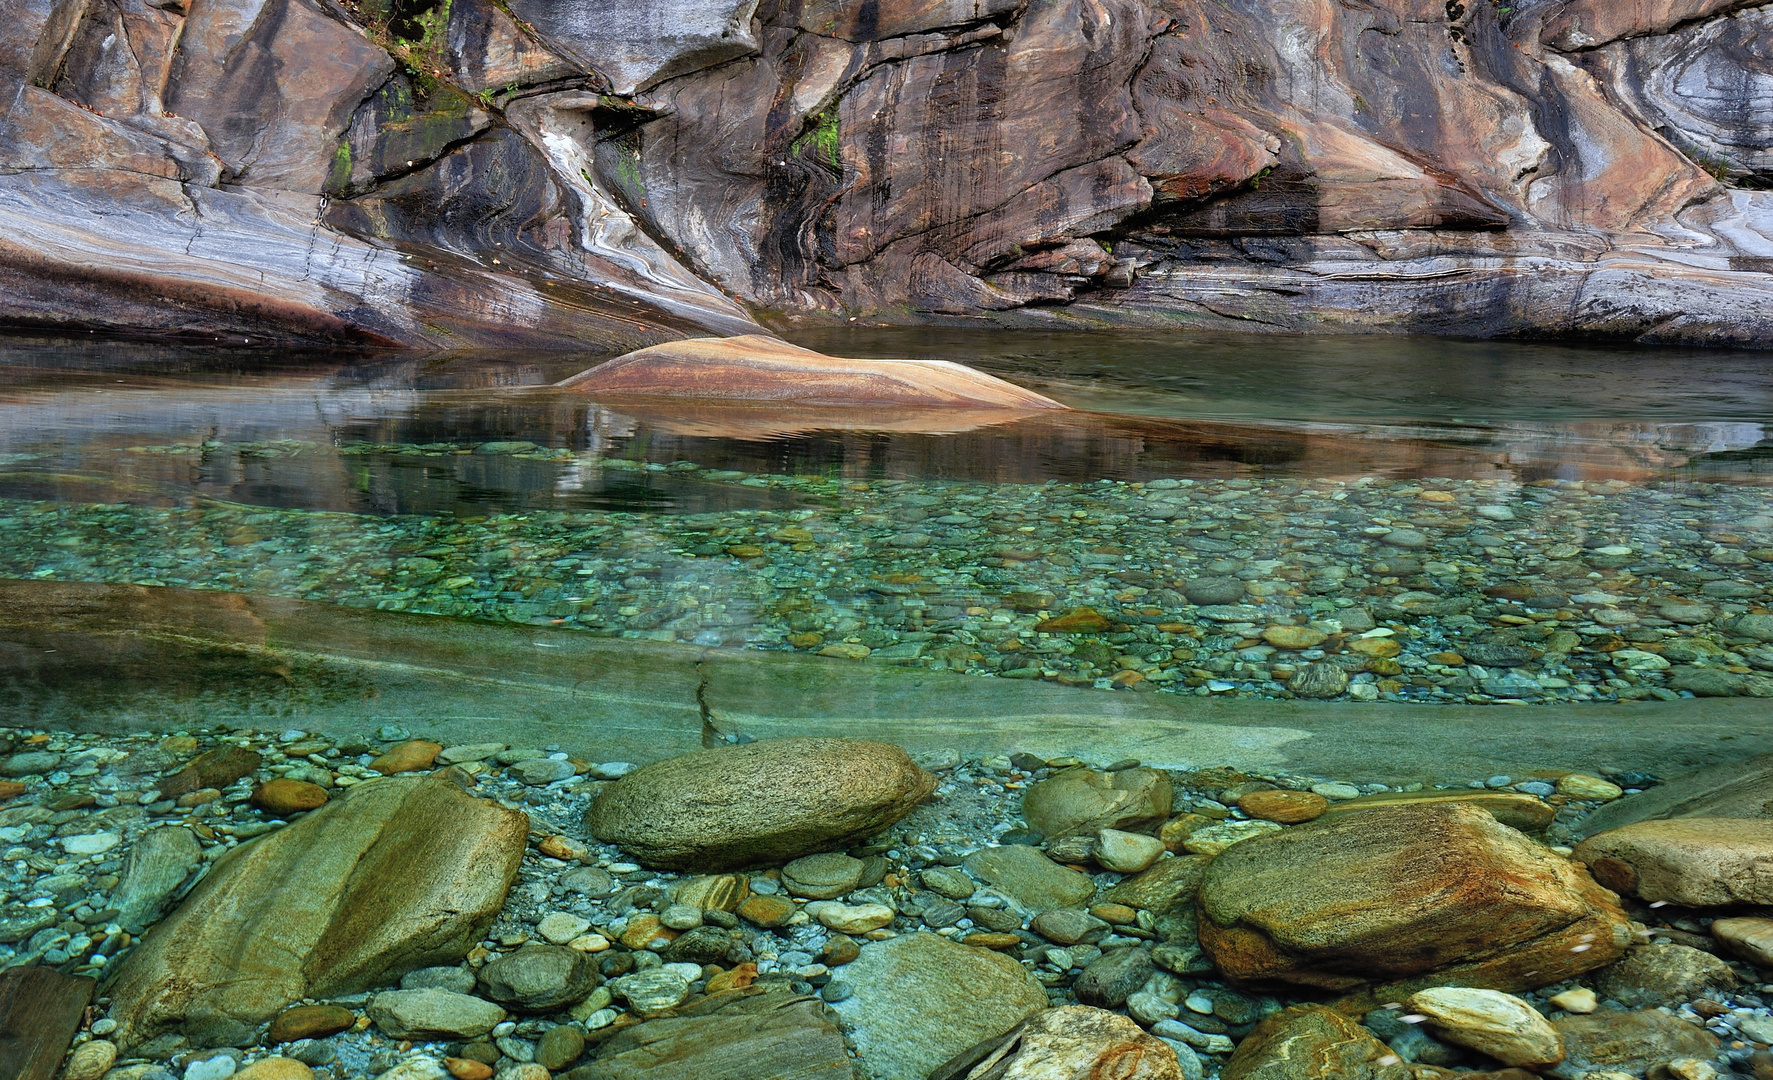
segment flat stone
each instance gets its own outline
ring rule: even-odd
[[[401,976],[400,989],[441,989],[462,994],[471,993],[479,983],[474,971],[462,967],[446,966],[438,966],[416,969]]]
[[[1191,604],[1204,606],[1220,606],[1237,604],[1244,597],[1246,589],[1244,582],[1236,578],[1220,577],[1208,577],[1189,580],[1182,585],[1182,592]]]
[[[113,894],[113,902],[118,909],[117,922],[124,926],[146,926],[159,918],[167,902],[202,861],[202,849],[191,829],[175,826],[164,826],[144,832],[131,847],[125,861],[119,884]]]
[[[1565,1061],[1550,1072],[1562,1080],[1573,1080],[1603,1070],[1615,1070],[1631,1076],[1642,1076],[1651,1069],[1676,1058],[1693,1057],[1709,1060],[1718,1052],[1719,1040],[1706,1030],[1658,1009],[1635,1011],[1602,1010],[1589,1015],[1562,1015],[1551,1020],[1564,1042]]]
[[[965,874],[958,870],[944,867],[931,867],[920,872],[919,879],[925,888],[950,900],[967,900],[977,891],[977,885]]]
[[[1557,793],[1576,799],[1602,801],[1609,801],[1621,797],[1624,790],[1617,785],[1600,778],[1578,773],[1572,773],[1559,778],[1555,786]]]
[[[982,848],[965,857],[962,864],[969,873],[986,883],[1020,909],[1030,914],[1055,908],[1074,908],[1080,906],[1094,895],[1095,883],[1086,875],[1059,865],[1035,849],[1021,845]]]
[[[535,1053],[535,1063],[554,1073],[564,1070],[583,1055],[586,1043],[584,1035],[571,1025],[562,1024],[548,1030],[537,1043]]]
[[[1734,904],[1773,904],[1773,818],[1732,818],[1682,817],[1673,819],[1642,821],[1589,837],[1577,846],[1574,858],[1587,864],[1601,884],[1651,902],[1667,902],[1696,907],[1713,907]]]
[[[1346,991],[1370,982],[1389,994],[1436,985],[1480,984],[1503,990],[1532,989],[1611,963],[1632,939],[1629,924],[1612,897],[1576,866],[1470,805],[1384,806],[1355,813],[1337,813],[1226,849],[1208,867],[1199,892],[1199,942],[1228,979],[1252,987],[1299,985]]]
[[[1612,802],[1589,813],[1577,824],[1581,835],[1591,836],[1640,821],[1681,817],[1740,818],[1773,818],[1773,753],[1703,769]],[[1773,615],[1753,616],[1765,619],[1773,626]]]
[[[1244,794],[1237,801],[1238,806],[1252,817],[1287,825],[1298,824],[1315,819],[1327,811],[1329,804],[1327,799],[1317,793],[1282,790],[1263,790]]]
[[[1064,615],[1044,620],[1035,625],[1036,631],[1042,633],[1067,634],[1097,634],[1105,632],[1112,626],[1111,621],[1094,609],[1087,607],[1079,607]]]
[[[440,764],[463,764],[486,760],[507,749],[509,744],[501,743],[479,743],[477,744],[465,744],[448,747],[439,752],[436,759]]]
[[[1189,854],[1159,861],[1141,874],[1123,880],[1104,893],[1105,900],[1148,911],[1160,917],[1192,906],[1211,856]]]
[[[472,1039],[486,1034],[507,1017],[503,1008],[479,998],[436,989],[384,991],[371,998],[366,1011],[373,1023],[385,1034],[393,1038],[421,1040],[460,1038]]]
[[[1471,789],[1425,790],[1414,792],[1384,792],[1331,803],[1325,813],[1337,814],[1377,807],[1401,805],[1469,805],[1482,809],[1504,825],[1525,832],[1540,832],[1551,825],[1557,809],[1536,796],[1520,792]]]
[[[1687,946],[1673,943],[1646,945],[1632,949],[1625,957],[1602,972],[1596,988],[1602,997],[1618,1001],[1630,1007],[1644,1007],[1682,1003],[1714,991],[1734,989],[1740,982],[1728,964],[1707,952]]]
[[[109,990],[117,1042],[127,1049],[158,1034],[224,1019],[254,1027],[296,1001],[360,992],[391,981],[399,971],[461,959],[485,934],[516,877],[527,844],[528,815],[465,794],[447,773],[421,779],[386,779],[364,784],[283,828],[241,845],[222,858],[172,915],[161,921],[119,963]]]
[[[1478,1051],[1507,1065],[1539,1068],[1559,1063],[1565,1055],[1560,1034],[1546,1019],[1522,999],[1499,991],[1458,987],[1425,988],[1409,998],[1410,1011],[1427,1016],[1429,1024],[1443,1039]]]
[[[55,771],[63,756],[57,753],[42,751],[28,751],[14,754],[0,762],[0,775],[15,777],[43,775]]]
[[[658,1012],[675,1007],[689,995],[690,983],[680,973],[663,968],[654,968],[611,980],[608,985],[613,993],[641,1013]]]
[[[263,758],[257,752],[229,745],[202,754],[177,772],[159,781],[156,788],[164,798],[174,798],[205,788],[224,789],[259,768]]]
[[[1552,996],[1547,1000],[1551,1005],[1568,1012],[1578,1014],[1586,1014],[1594,1012],[1598,1007],[1598,998],[1594,991],[1587,988],[1579,987]]]
[[[1023,795],[1022,810],[1026,823],[1050,839],[1095,833],[1105,827],[1135,832],[1152,832],[1168,818],[1171,809],[1172,786],[1167,774],[1157,769],[1134,768],[1111,773],[1075,767],[1035,784]]]
[[[1710,927],[1711,934],[1734,955],[1763,968],[1773,969],[1773,918],[1755,917],[1733,917],[1714,920]]]
[[[251,800],[251,804],[274,816],[281,817],[316,810],[330,799],[325,789],[313,783],[285,778],[277,778],[263,784],[254,790]]]
[[[1098,832],[1094,850],[1094,858],[1100,866],[1113,872],[1131,874],[1145,870],[1167,851],[1164,843],[1156,837],[1111,829],[1103,829]]]
[[[97,833],[74,835],[61,838],[60,843],[64,850],[73,855],[93,855],[112,850],[122,842],[122,836],[114,832],[101,832]]]
[[[615,891],[614,880],[608,872],[596,867],[581,867],[564,874],[559,882],[564,888],[591,897],[601,897],[609,895]]]
[[[266,1057],[250,1063],[234,1074],[234,1080],[313,1080],[314,1074],[311,1068],[304,1063],[288,1057]]]
[[[753,895],[737,907],[737,914],[756,925],[766,928],[775,928],[786,924],[798,909],[791,900],[780,896]]]
[[[695,752],[647,765],[606,786],[586,814],[591,834],[617,845],[646,864],[674,869],[727,870],[762,862],[781,862],[864,839],[900,819],[934,790],[935,778],[917,767],[902,749],[888,744],[851,739],[788,738]]]
[[[696,1015],[651,1019],[621,1030],[598,1046],[596,1062],[564,1074],[560,1080],[848,1080],[855,1074],[853,1060],[847,1055],[841,1031],[824,1004],[816,999],[782,992],[759,993],[753,990],[723,994],[724,1001],[707,1000],[717,1007],[696,1006]]]
[[[1328,639],[1329,635],[1312,627],[1283,624],[1270,626],[1262,631],[1262,638],[1269,644],[1281,649],[1298,650],[1314,648]]]
[[[846,894],[858,886],[863,872],[863,861],[842,854],[828,853],[806,856],[789,862],[782,868],[782,882],[791,894],[805,898],[827,900]]]
[[[1123,948],[1107,952],[1085,967],[1075,982],[1073,988],[1078,1000],[1087,1005],[1109,1008],[1121,1008],[1129,996],[1143,986],[1153,973],[1154,967],[1149,951],[1138,948]]]
[[[1353,1019],[1319,1004],[1290,1007],[1263,1019],[1239,1044],[1220,1072],[1220,1080],[1370,1080],[1412,1080],[1413,1072],[1393,1050]]]
[[[984,1040],[999,1037],[1028,1016],[1049,1006],[1045,990],[1019,962],[992,951],[955,944],[933,933],[912,933],[864,946],[858,958],[844,968],[843,979],[854,989],[852,996],[832,1006],[849,1029],[865,1068],[876,1077],[925,1077],[950,1058]],[[942,1017],[942,1023],[930,1024],[931,1016]]]
[[[430,769],[443,748],[440,744],[423,740],[409,740],[392,747],[370,763],[369,768],[385,775]]]
[[[510,767],[510,773],[521,782],[529,786],[543,786],[575,776],[575,768],[570,761],[547,758],[541,758],[519,763]]]
[[[704,911],[714,910],[734,912],[749,895],[747,879],[743,875],[733,874],[699,876],[682,880],[672,887],[670,894],[673,903],[689,905]]]
[[[890,924],[895,915],[894,909],[886,905],[870,903],[854,905],[847,905],[829,901],[817,901],[807,905],[807,911],[824,926],[845,934],[861,935]]]
[[[1042,936],[1061,945],[1071,945],[1081,943],[1093,943],[1101,939],[1109,930],[1109,923],[1083,911],[1060,909],[1041,912],[1031,920],[1030,928]]]
[[[272,1043],[294,1042],[301,1039],[324,1038],[348,1029],[355,1023],[356,1017],[351,1010],[337,1005],[319,1004],[289,1008],[278,1014],[271,1023],[268,1039]]]
[[[556,945],[563,945],[584,933],[590,925],[590,921],[582,916],[566,912],[552,912],[542,918],[537,925],[537,933],[547,941]]]

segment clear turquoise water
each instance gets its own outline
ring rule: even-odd
[[[1759,613],[1773,556],[1773,507],[1763,486],[1773,377],[1765,355],[1386,339],[1219,338],[882,331],[816,335],[805,343],[847,355],[924,355],[971,361],[1079,407],[1074,414],[954,431],[883,431],[772,412],[635,412],[544,389],[595,356],[408,357],[199,352],[160,347],[47,345],[0,349],[0,576],[63,581],[133,582],[284,595],[356,606],[562,626],[610,636],[823,653],[835,662],[888,662],[990,677],[1044,679],[1114,691],[1444,701],[1611,701],[1626,697],[1773,692],[1746,617]]]

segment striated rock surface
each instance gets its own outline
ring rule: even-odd
[[[398,20],[327,0],[20,0],[0,35],[0,323],[375,344],[607,345],[610,355],[687,336],[757,333],[758,322],[989,319],[998,323],[1579,335],[1643,341],[1764,342],[1773,331],[1773,138],[1764,122],[1773,94],[1767,47],[1773,12],[1748,0],[1543,0],[1514,4],[1322,4],[1299,0],[724,0],[720,1],[466,0],[401,5]]]
[[[392,980],[407,970],[460,959],[488,929],[517,873],[527,841],[528,815],[465,794],[447,773],[419,780],[385,779],[363,785],[279,831],[242,845],[225,856],[169,917],[157,924],[119,966],[106,989],[119,1027],[113,1039],[126,1049],[166,1031],[178,1031],[200,1046],[258,1024],[298,999],[355,993]]]
[[[1304,985],[1342,991],[1373,983],[1387,992],[1442,984],[1512,991],[1532,989],[1605,965],[1620,956],[1631,938],[1629,926],[1614,897],[1576,866],[1471,806],[1455,805],[1389,807],[1334,815],[1229,847],[1208,866],[1198,896],[1200,944],[1228,979],[1248,986]]]
[[[1139,1028],[1134,1022],[1121,1015],[1086,1006],[1052,1008],[1036,1014],[998,1045],[984,1044],[985,1052],[970,1068],[964,1067],[971,1054],[951,1060],[931,1076],[952,1080],[1085,1080],[1113,1077],[1117,1080],[1183,1080],[1185,1074],[1175,1049]]]
[[[934,790],[935,778],[916,766],[902,748],[883,743],[843,738],[788,738],[694,752],[650,764],[605,787],[587,813],[587,825],[597,838],[619,846],[647,864],[667,868],[718,871],[767,862],[782,862],[843,846],[870,835],[900,819]]]
[[[600,1046],[596,1060],[564,1074],[570,1080],[852,1080],[856,1073],[830,1009],[815,998],[753,989],[711,997],[693,1015],[655,1018],[625,1029]]]
[[[1238,1046],[1220,1073],[1221,1080],[1313,1080],[1335,1076],[1339,1080],[1411,1080],[1412,1072],[1391,1049],[1353,1019],[1318,1004],[1289,1008],[1263,1019]]]

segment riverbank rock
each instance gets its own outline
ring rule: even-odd
[[[559,383],[559,387],[603,399],[640,398],[794,404],[807,406],[982,408],[1027,411],[1064,410],[1066,406],[1008,382],[950,361],[854,359],[829,356],[764,335],[753,334],[727,338],[697,338],[652,346],[621,356]]]
[[[1091,1007],[1073,1006],[1049,1009],[1034,1016],[999,1043],[974,1048],[978,1060],[969,1066],[965,1058],[952,1059],[933,1075],[931,1080],[969,1080],[987,1077],[996,1080],[1183,1080],[1186,1075],[1175,1051],[1168,1044],[1144,1031],[1124,1016]]]
[[[1652,902],[1661,901],[1705,908],[1733,904],[1773,904],[1773,818],[1681,817],[1639,822],[1589,837],[1576,847],[1574,858],[1587,864],[1596,879],[1609,888]]]
[[[760,863],[781,862],[846,845],[868,836],[899,820],[934,790],[935,778],[916,766],[902,748],[883,743],[841,738],[788,738],[693,752],[647,765],[606,786],[587,812],[587,826],[598,839],[617,845],[647,865],[673,869],[728,870]]]
[[[1104,828],[1143,833],[1155,830],[1170,814],[1173,788],[1168,775],[1160,770],[1142,768],[1126,769],[1111,773],[1076,767],[1035,784],[1023,795],[1022,812],[1027,824],[1051,839],[1096,833]]]
[[[505,1009],[479,998],[439,989],[425,989],[390,991],[378,994],[370,1000],[366,1011],[372,1022],[385,1034],[393,1038],[415,1040],[473,1038],[486,1034],[506,1017]]]
[[[236,1036],[297,1000],[357,992],[392,981],[407,970],[460,959],[488,929],[518,872],[527,839],[528,815],[467,795],[448,773],[421,779],[383,779],[361,785],[289,826],[234,849],[121,963],[108,989],[118,1042],[126,1049],[165,1031],[179,1031],[198,1045]]]
[[[1474,1049],[1506,1065],[1541,1067],[1555,1064],[1565,1057],[1558,1031],[1534,1008],[1519,998],[1498,991],[1457,987],[1440,987],[1420,991],[1410,997],[1408,1004],[1411,1011],[1428,1017],[1428,1025],[1444,1040]]]
[[[1162,916],[1191,907],[1212,856],[1189,854],[1159,861],[1140,874],[1123,879],[1104,894],[1104,900],[1152,912],[1155,916]]]
[[[1306,985],[1341,991],[1372,983],[1396,992],[1436,985],[1456,985],[1512,991],[1536,988],[1617,960],[1630,940],[1629,924],[1613,898],[1575,865],[1470,805],[1398,805],[1324,816],[1316,821],[1235,845],[1216,857],[1206,871],[1198,895],[1200,944],[1229,980],[1248,986]]]
[[[816,998],[750,989],[729,992],[699,1008],[697,1015],[651,1019],[619,1032],[598,1048],[596,1060],[563,1074],[559,1080],[853,1080],[854,1068],[831,1010]]]
[[[1561,1080],[1576,1080],[1594,1071],[1613,1070],[1640,1077],[1653,1068],[1679,1058],[1711,1059],[1719,1049],[1718,1039],[1707,1030],[1656,1009],[1627,1012],[1606,1010],[1587,1015],[1562,1015],[1552,1021],[1564,1043],[1566,1058],[1549,1073]]]
[[[1220,1073],[1220,1080],[1382,1080],[1412,1080],[1413,1073],[1392,1050],[1353,1019],[1318,1004],[1289,1008],[1264,1018],[1236,1048]]]
[[[1000,1036],[1030,1015],[1049,1006],[1045,990],[1018,961],[990,950],[959,945],[935,934],[915,933],[864,946],[858,958],[843,968],[843,980],[853,988],[853,995],[834,1006],[849,1030],[867,1071],[876,1078],[924,1077],[953,1056],[982,1041]]]
[[[554,1011],[585,998],[599,981],[594,962],[588,954],[555,945],[529,943],[488,963],[479,971],[479,982],[487,997],[515,1011],[537,1013]]]
[[[1609,803],[1584,816],[1577,824],[1578,835],[1590,837],[1641,821],[1689,817],[1730,818],[1773,818],[1773,754],[1765,754],[1745,760],[1706,768]]]
[[[1711,991],[1734,989],[1740,982],[1726,962],[1702,950],[1678,944],[1650,944],[1632,949],[1626,957],[1600,973],[1597,986],[1600,995],[1633,1007],[1645,1007],[1685,1002]]]

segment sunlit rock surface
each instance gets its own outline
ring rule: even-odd
[[[587,0],[455,3],[426,17],[317,0],[204,0],[184,8],[130,0],[21,0],[0,37],[0,322],[258,339],[529,345],[595,340],[631,349],[688,336],[757,332],[757,322],[921,321],[1423,331],[1471,335],[1573,334],[1643,341],[1761,342],[1773,332],[1773,194],[1768,193],[1766,9],[1734,0],[1538,0],[1517,4],[1314,5],[1300,0],[1033,0],[847,0],[629,4],[615,17]]]

